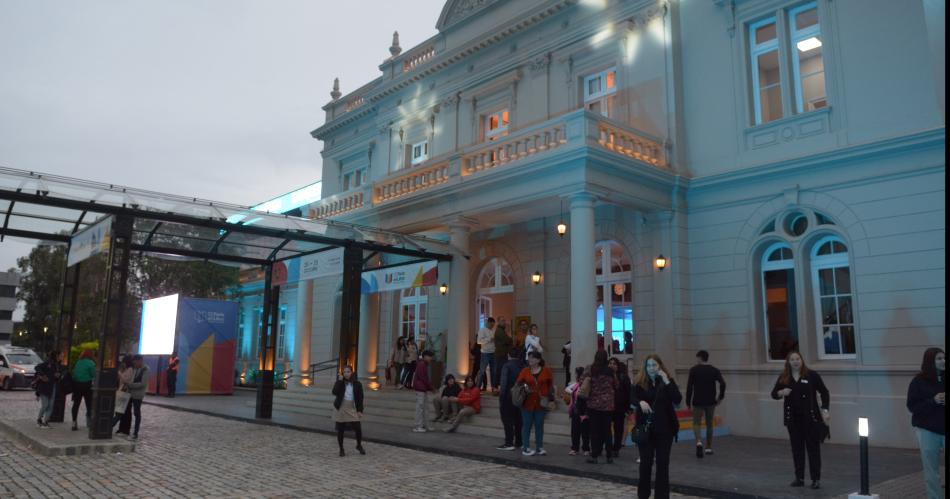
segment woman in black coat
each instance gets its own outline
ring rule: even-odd
[[[789,486],[796,487],[804,487],[804,470],[806,450],[808,456],[810,477],[812,481],[811,489],[820,489],[821,460],[820,453],[820,442],[828,437],[828,429],[830,397],[829,392],[818,373],[807,368],[800,353],[793,351],[787,355],[784,369],[777,381],[771,393],[772,398],[776,400],[784,398],[783,420],[789,434],[795,469],[795,479]],[[817,397],[820,393],[821,399],[820,404]]]
[[[625,422],[627,414],[630,412],[630,398],[631,384],[630,379],[627,374],[627,364],[621,362],[616,356],[609,359],[608,366],[614,374],[617,386],[615,397],[614,411],[611,415],[612,435],[613,435],[612,448],[614,457],[618,457],[620,449],[623,447],[625,436]]]
[[[340,456],[345,456],[343,445],[344,433],[347,425],[351,425],[354,429],[357,443],[356,449],[361,454],[366,454],[361,444],[362,437],[361,426],[361,421],[363,410],[363,389],[361,384],[356,378],[350,366],[345,366],[342,375],[336,382],[331,392],[335,397],[334,401],[336,429]]]
[[[682,402],[682,395],[675,382],[663,365],[662,361],[658,355],[652,354],[646,357],[643,367],[634,380],[631,395],[630,405],[636,408],[637,425],[641,425],[650,420],[651,429],[647,443],[637,443],[640,455],[638,494],[639,499],[649,499],[653,487],[656,499],[669,499],[669,463],[672,444],[679,431],[679,423],[675,408]],[[652,468],[656,460],[656,481],[651,483]]]
[[[912,424],[917,435],[923,464],[928,499],[943,497],[943,493],[940,487],[940,451],[944,447],[946,420],[945,389],[945,370],[946,362],[945,353],[942,349],[934,347],[925,351],[920,372],[913,379],[908,388],[906,406],[912,414]]]

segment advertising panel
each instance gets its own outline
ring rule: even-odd
[[[414,287],[431,286],[436,284],[438,277],[438,262],[434,260],[421,262],[362,272],[362,280],[361,293],[366,294],[396,290],[400,290]]]
[[[97,254],[108,251],[110,243],[113,217],[110,216],[103,219],[97,223],[75,234],[71,238],[67,260],[67,266],[71,266]]]
[[[179,294],[166,296],[143,301],[142,319],[139,342],[139,354],[146,355],[170,355],[174,348],[176,329],[176,323],[179,301]]]

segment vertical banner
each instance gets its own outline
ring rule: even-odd
[[[409,288],[435,285],[438,278],[438,262],[434,260],[421,262],[362,272],[362,283],[361,290],[363,294],[405,289]]]
[[[108,251],[110,245],[113,216],[108,216],[89,227],[77,233],[71,237],[67,262],[67,266],[71,266],[97,254]]]
[[[234,369],[236,354],[238,307],[236,302],[191,298],[182,298],[177,321],[178,334],[177,349],[180,361],[176,393],[201,394],[229,394],[233,392]]]

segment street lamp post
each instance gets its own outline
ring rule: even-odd
[[[858,419],[858,423],[860,462],[860,492],[849,494],[848,499],[871,499],[869,498],[879,499],[879,494],[870,494],[869,487],[869,464],[868,453],[869,423],[868,418],[861,418]]]

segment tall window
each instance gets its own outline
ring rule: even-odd
[[[750,24],[748,31],[755,124],[763,124],[782,118],[787,109],[795,113],[803,113],[827,107],[821,30],[816,2],[810,2]],[[786,93],[782,86],[790,81],[793,92]],[[793,100],[786,109],[786,99]]]
[[[856,352],[855,341],[855,330],[852,303],[852,294],[847,246],[837,237],[828,237],[819,241],[815,246],[811,256],[813,287],[817,324],[819,354],[820,358],[853,358]]]
[[[509,127],[509,112],[507,108],[490,114],[485,117],[485,141],[491,141],[496,140],[501,137],[507,135]]]
[[[429,150],[428,145],[428,141],[422,141],[411,146],[410,153],[411,165],[416,165],[422,163],[428,159]]]
[[[605,348],[612,354],[633,353],[633,339],[634,329],[632,299],[632,266],[622,246],[615,241],[606,241],[596,244],[594,253],[596,305],[596,325],[598,334],[603,336]]]
[[[495,308],[506,309],[505,305],[510,305],[511,300],[510,295],[514,291],[513,271],[507,261],[502,258],[493,258],[485,264],[480,273],[477,283],[478,294],[477,303],[478,322],[479,327],[483,327],[488,318],[499,312]],[[510,296],[492,296],[494,295],[508,295]]]
[[[795,294],[794,260],[791,248],[786,243],[776,243],[765,251],[762,263],[762,283],[768,355],[769,360],[783,360],[790,351],[798,349],[797,312]]]
[[[401,310],[400,323],[400,331],[403,336],[412,336],[418,340],[419,336],[427,332],[427,317],[428,287],[410,288],[403,290],[400,301]]]
[[[615,113],[614,109],[615,105],[616,83],[616,67],[584,77],[584,84],[583,88],[585,109],[595,112],[607,117],[614,117]]]
[[[355,189],[363,185],[366,181],[367,168],[364,168],[359,169],[344,173],[342,180],[342,191],[347,191],[351,189]]]
[[[277,339],[277,349],[275,354],[275,358],[280,359],[284,359],[286,356],[286,336],[287,314],[287,309],[286,305],[280,305],[279,310],[278,332]]]

